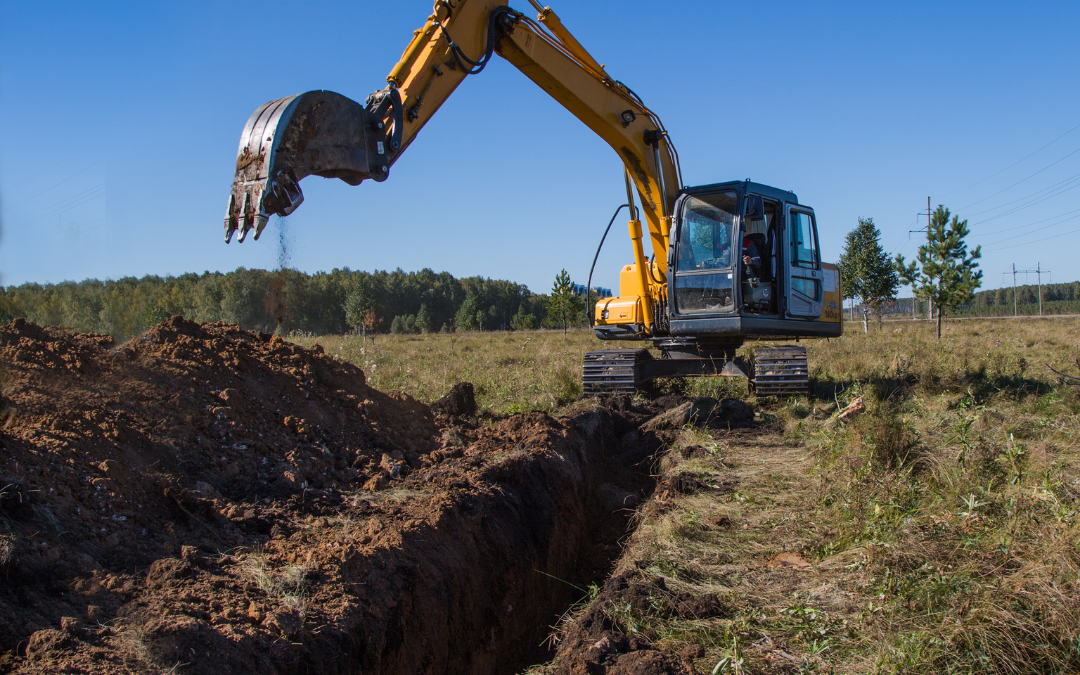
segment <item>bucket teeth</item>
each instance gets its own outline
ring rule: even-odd
[[[233,216],[233,212],[235,199],[234,195],[230,194],[230,195],[224,222],[225,235],[224,236],[226,244],[230,243],[231,239],[237,228],[238,224]]]
[[[254,239],[258,240],[269,219],[269,217],[261,213],[256,215],[255,220],[255,228]]]

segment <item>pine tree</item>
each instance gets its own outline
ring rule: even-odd
[[[942,320],[946,310],[953,311],[960,305],[971,301],[975,291],[981,286],[982,272],[975,261],[981,257],[981,246],[977,246],[969,256],[965,239],[969,232],[967,220],[961,221],[941,204],[933,213],[928,229],[928,243],[919,248],[917,260],[906,265],[902,255],[898,255],[895,261],[896,270],[905,283],[911,285],[917,297],[931,300],[937,309],[937,338],[940,339]]]
[[[421,333],[426,334],[431,333],[433,328],[433,323],[431,315],[426,304],[421,304],[420,309],[416,316],[415,325],[416,327]]]
[[[548,316],[553,326],[561,326],[565,335],[567,330],[577,317],[583,310],[581,298],[574,294],[573,284],[567,271],[563,268],[555,279],[552,290],[547,302]]]
[[[478,330],[481,326],[477,320],[478,304],[477,298],[474,294],[469,293],[455,315],[455,325],[458,330]]]
[[[873,222],[873,218],[859,218],[857,227],[846,235],[844,250],[838,262],[841,272],[845,291],[852,297],[858,297],[862,304],[864,334],[868,332],[868,318],[872,309],[877,314],[880,322],[885,302],[895,299],[900,283],[898,274],[892,263],[889,255],[880,245],[880,232]]]

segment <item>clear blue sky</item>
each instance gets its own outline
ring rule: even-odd
[[[466,81],[399,160],[387,182],[356,187],[314,177],[304,180],[305,205],[284,223],[273,222],[261,241],[224,245],[221,228],[240,131],[253,109],[270,99],[314,89],[332,89],[359,101],[384,85],[386,74],[431,9],[429,0],[326,2],[3,2],[0,9],[0,283],[11,284],[277,266],[284,238],[286,264],[302,270],[424,268],[515,280],[545,292],[561,267],[583,282],[603,227],[624,196],[619,160],[609,148],[508,64],[496,58],[485,72]],[[1051,269],[1054,282],[1080,279],[1080,128],[1079,3],[931,2],[661,2],[591,0],[553,4],[563,20],[612,75],[632,86],[663,119],[681,153],[684,178],[690,185],[746,178],[792,190],[816,210],[826,259],[835,259],[858,216],[874,217],[889,252],[914,253],[927,195],[971,222],[970,244],[984,244],[985,288],[997,287],[1009,266]],[[597,284],[617,288],[617,269],[632,258],[624,224],[617,224],[599,263]],[[533,13],[525,0],[514,7]]]

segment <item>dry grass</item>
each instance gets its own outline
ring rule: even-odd
[[[508,332],[466,332],[454,334],[402,335],[381,335],[366,341],[357,336],[331,336],[295,339],[298,343],[308,346],[317,342],[330,354],[354,363],[363,369],[371,386],[383,391],[403,391],[422,401],[431,402],[445,394],[455,383],[466,381],[474,384],[478,405],[496,412],[552,411],[581,396],[581,367],[584,353],[594,349],[641,347],[642,343],[601,342],[588,330],[569,331],[537,330]]]
[[[1060,385],[1043,364],[1074,372],[1078,346],[1076,321],[968,322],[952,325],[939,346],[926,329],[853,336],[813,348],[819,396],[830,386],[842,404],[857,392],[870,401],[867,415],[837,429],[811,420],[808,446],[813,447],[819,486],[817,517],[830,528],[811,549],[824,565],[857,552],[869,577],[854,591],[877,602],[858,638],[875,640],[875,649],[848,647],[877,672],[1056,673],[1080,668],[1080,501],[1080,399],[1077,390]]]
[[[307,588],[307,578],[311,571],[310,567],[302,565],[291,565],[275,568],[268,562],[265,556],[258,552],[252,552],[244,557],[238,568],[241,577],[256,587],[269,598],[278,602],[280,606],[295,610],[303,617],[306,602]]]

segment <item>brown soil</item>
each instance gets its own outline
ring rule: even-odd
[[[0,473],[0,672],[157,673],[509,673],[550,656],[542,644],[559,617],[582,593],[576,588],[604,578],[617,554],[633,509],[652,489],[648,469],[660,439],[640,425],[679,400],[637,409],[627,398],[581,404],[559,419],[537,413],[497,419],[476,411],[470,387],[458,387],[433,410],[403,394],[384,394],[367,387],[361,370],[322,353],[224,324],[202,325],[175,318],[120,346],[100,335],[74,335],[17,320],[0,328],[0,366],[4,370]],[[633,668],[608,672],[686,672],[683,658],[656,652]],[[678,600],[671,611],[684,611],[692,600]]]

